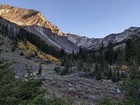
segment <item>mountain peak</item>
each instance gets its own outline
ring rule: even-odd
[[[138,27],[130,26],[132,27],[129,28],[127,29],[132,31],[138,29]]]
[[[3,9],[10,9],[14,7],[6,4],[2,4],[4,5],[0,5],[0,8]]]
[[[61,32],[60,29],[45,18],[41,12],[31,9],[18,8],[13,6],[7,5],[0,5],[0,17],[1,17],[11,22],[21,26],[31,26],[36,25],[44,27],[49,29],[55,34],[60,35],[58,36],[62,36],[65,34]]]

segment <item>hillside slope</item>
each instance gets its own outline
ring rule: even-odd
[[[18,8],[8,5],[0,5],[0,30],[3,30],[3,26],[5,28],[7,28],[9,34],[13,35],[14,37],[18,35],[16,34],[19,34],[19,30],[22,29],[26,30],[27,32],[31,33],[36,36],[37,36],[42,40],[48,45],[53,47],[54,48],[59,49],[57,50],[63,49],[68,53],[72,53],[74,51],[75,53],[79,51],[78,47],[76,46],[71,42],[64,37],[65,35],[54,25],[50,22],[38,11],[26,9]]]

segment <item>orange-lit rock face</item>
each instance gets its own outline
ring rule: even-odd
[[[57,26],[54,25],[50,22],[38,11],[26,9],[18,8],[12,6],[6,5],[0,5],[0,17],[1,17],[9,21],[21,26],[30,26],[35,25],[42,26],[49,29],[54,33],[60,36],[61,36],[65,35],[59,30]]]

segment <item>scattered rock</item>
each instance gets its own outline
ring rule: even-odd
[[[116,89],[118,93],[121,93],[121,90],[120,89]]]

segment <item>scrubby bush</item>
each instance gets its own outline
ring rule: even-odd
[[[14,45],[11,50],[11,52],[13,52],[17,49],[16,48]]]
[[[55,67],[54,70],[58,75],[65,75],[69,73],[69,69],[65,68]]]
[[[47,102],[47,105],[72,105],[70,102],[62,98],[55,97],[51,99],[50,98]]]
[[[42,67],[40,62],[39,67],[39,69],[37,75],[41,75],[42,73]]]
[[[114,103],[110,100],[112,99],[105,98],[101,100],[101,103],[100,101],[98,105],[118,105]]]
[[[22,52],[21,51],[19,55],[21,56],[24,56],[24,53]]]
[[[57,74],[60,74],[60,67],[55,67],[54,70]]]
[[[60,71],[60,75],[65,75],[69,73],[69,69],[63,69]]]

